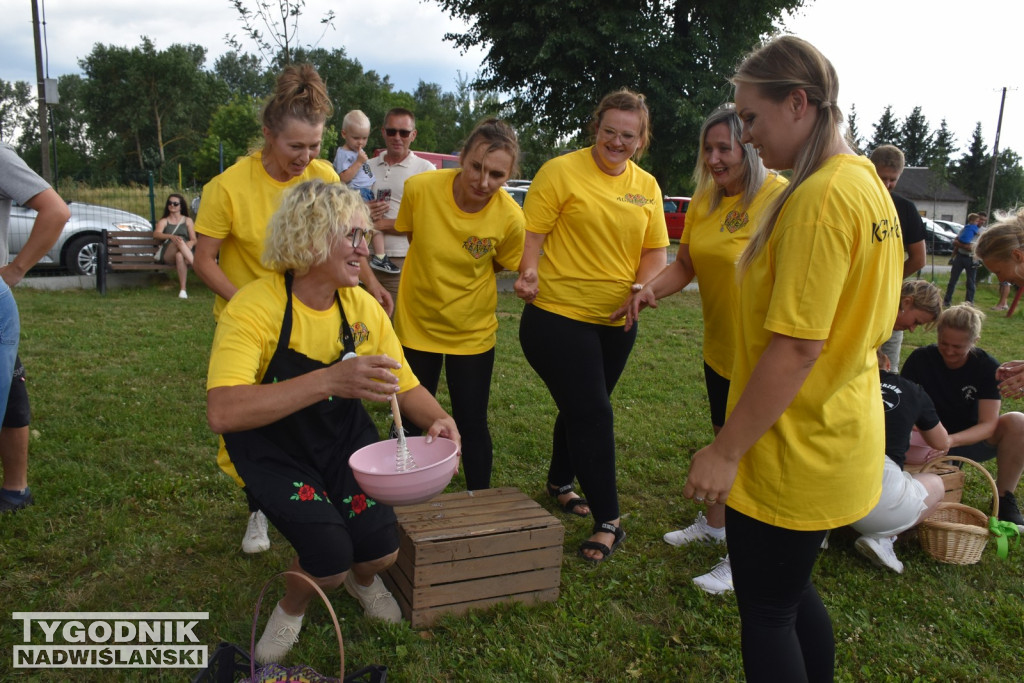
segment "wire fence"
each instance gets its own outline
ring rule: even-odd
[[[29,273],[36,278],[58,275],[94,275],[102,229],[115,230],[149,231],[163,215],[169,196],[174,193],[184,198],[185,208],[192,217],[198,205],[199,187],[184,188],[156,183],[152,173],[147,173],[137,180],[118,185],[92,186],[87,183],[69,179],[59,181],[55,189],[68,204],[71,211],[71,217],[54,246]],[[9,258],[13,258],[24,245],[31,231],[36,212],[24,207],[14,206],[12,210],[10,227],[8,236]]]

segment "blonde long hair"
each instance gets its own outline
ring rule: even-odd
[[[725,190],[716,184],[705,160],[704,149],[708,133],[712,127],[722,124],[727,126],[733,146],[738,146],[742,149],[743,190],[739,208],[746,210],[756,197],[769,173],[752,145],[741,143],[742,125],[733,103],[728,103],[716,108],[704,121],[699,136],[700,146],[698,150],[696,166],[692,176],[695,184],[694,201],[705,194],[709,195],[709,208],[712,212],[717,208],[725,194]]]
[[[981,233],[976,245],[975,252],[976,257],[982,260],[1010,260],[1014,250],[1024,250],[1024,207],[1020,207],[1015,213],[997,214],[997,223]]]
[[[809,106],[817,106],[818,114],[813,129],[797,156],[789,183],[775,199],[740,257],[738,272],[743,273],[766,245],[773,231],[782,207],[791,194],[824,163],[833,147],[843,139],[843,116],[836,103],[839,89],[838,77],[832,63],[807,41],[791,36],[782,36],[772,40],[745,58],[730,81],[734,84],[755,86],[761,96],[780,103],[795,89],[805,90]]]

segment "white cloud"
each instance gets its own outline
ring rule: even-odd
[[[1019,50],[1014,36],[1024,25],[1024,3],[1019,0],[973,0],[968,5],[941,0],[924,3],[914,0],[819,0],[810,3],[788,25],[794,32],[812,42],[832,60],[840,76],[841,106],[848,112],[850,102],[857,104],[861,134],[868,137],[887,103],[901,120],[918,104],[934,129],[945,117],[962,148],[968,144],[976,122],[981,121],[986,144],[992,149],[1001,86],[1021,87]],[[481,69],[483,50],[464,55],[442,37],[446,32],[462,30],[431,0],[385,0],[340,3],[335,0],[307,0],[299,26],[304,43],[320,36],[319,19],[328,8],[336,11],[335,27],[320,44],[327,49],[340,46],[366,69],[388,76],[397,88],[411,92],[420,80],[439,84],[446,90],[453,89],[458,71],[470,77]],[[145,34],[162,49],[176,42],[200,44],[208,49],[208,65],[228,49],[223,39],[226,32],[242,37],[242,27],[229,0],[39,0],[46,13],[50,76],[80,72],[77,61],[88,54],[96,42],[134,47]],[[0,79],[35,81],[30,5],[24,1],[9,9],[0,23],[0,42],[4,47]],[[1008,93],[1001,143],[1024,155],[1024,88]]]

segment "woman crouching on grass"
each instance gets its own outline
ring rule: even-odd
[[[269,520],[297,551],[290,570],[307,574],[325,591],[343,585],[360,602],[368,617],[396,623],[402,618],[397,604],[377,574],[396,561],[398,544],[394,510],[365,496],[347,464],[350,453],[380,438],[360,400],[384,402],[395,392],[402,412],[431,437],[442,436],[461,443],[455,423],[409,370],[385,310],[359,286],[360,261],[368,255],[369,214],[359,194],[340,184],[311,179],[288,191],[270,222],[263,262],[274,273],[245,285],[227,303],[219,319],[210,360],[208,380],[208,420],[213,431],[223,435],[224,450],[217,457],[222,468],[245,485]],[[280,661],[296,641],[305,609],[315,592],[305,581],[289,575],[285,594],[275,609],[254,652],[259,662]]]
[[[902,250],[894,206],[870,161],[856,154],[843,138],[844,119],[838,107],[838,78],[830,62],[807,41],[784,35],[746,57],[734,76],[736,109],[744,125],[743,142],[753,144],[767,168],[793,170],[791,181],[773,203],[740,258],[737,337],[745,342],[736,348],[725,425],[710,445],[694,454],[683,495],[699,502],[726,502],[727,541],[741,623],[744,668],[748,681],[829,681],[834,673],[835,646],[830,618],[810,578],[826,530],[858,521],[873,508],[880,498],[884,445],[884,428],[876,350],[891,334],[899,303]]]
[[[1002,396],[1021,397],[1024,377],[1012,363],[1001,366],[997,360],[976,345],[981,336],[983,313],[972,305],[963,304],[948,308],[939,315],[937,343],[915,349],[907,359],[901,371],[903,376],[921,385],[933,401],[939,417],[950,433],[949,453],[981,462],[995,458],[997,465],[996,483],[999,491],[998,519],[1024,526],[1015,495],[1024,467],[1024,414],[1017,412],[1000,413]]]

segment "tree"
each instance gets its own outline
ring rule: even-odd
[[[511,94],[506,105],[515,124],[534,124],[550,148],[568,136],[579,146],[588,136],[585,130],[594,106],[606,93],[625,86],[645,94],[649,102],[655,143],[645,159],[665,190],[683,185],[695,159],[699,126],[708,112],[732,96],[727,80],[735,64],[762,37],[769,33],[780,16],[801,6],[804,0],[747,0],[740,11],[734,4],[708,0],[666,2],[651,0],[598,4],[587,0],[529,0],[513,3],[502,0],[434,0],[455,19],[470,24],[468,31],[445,36],[461,50],[483,45],[488,49],[485,70],[473,83],[479,90]]]
[[[977,122],[967,151],[963,154],[953,170],[952,175],[954,184],[974,199],[969,203],[969,211],[979,211],[984,210],[990,173],[991,156],[987,153],[982,134],[981,122]]]
[[[11,142],[18,135],[27,129],[35,127],[36,123],[36,111],[32,86],[26,81],[8,82],[0,79],[0,141]]]
[[[887,105],[884,110],[878,122],[873,125],[873,136],[867,151],[869,153],[878,147],[884,144],[888,144],[899,145],[899,133],[898,122],[893,114],[891,105]]]
[[[992,206],[993,210],[1012,210],[1024,204],[1024,170],[1021,166],[1021,157],[1011,149],[1008,148],[1000,152],[997,167],[996,181],[993,189]]]
[[[927,119],[922,115],[921,106],[916,106],[912,111],[910,115],[905,118],[899,133],[899,140],[897,144],[904,153],[906,160],[906,165],[919,167],[926,166],[931,158],[932,150],[931,132]]]
[[[261,68],[260,58],[250,54],[240,54],[236,52],[227,52],[217,58],[214,64],[214,73],[220,80],[224,81],[233,97],[244,97],[261,98],[272,90],[274,74]]]
[[[204,183],[259,145],[261,140],[261,128],[258,116],[259,102],[252,98],[238,94],[230,103],[221,106],[214,112],[208,129],[201,145],[194,155],[193,162],[197,179]],[[220,155],[223,148],[223,159]]]
[[[79,61],[87,77],[82,92],[83,107],[96,149],[108,164],[125,171],[128,158],[134,159],[133,166],[139,170],[160,169],[169,161],[168,146],[176,145],[175,161],[190,157],[209,121],[211,110],[228,99],[226,86],[211,74],[202,70],[206,50],[200,46],[175,44],[159,52],[150,39],[143,36],[141,46],[130,48],[97,44],[86,58]]]
[[[930,159],[928,165],[933,168],[937,168],[948,169],[952,163],[952,157],[958,148],[955,138],[949,129],[946,119],[942,119],[939,129],[935,132],[931,150]]]
[[[230,0],[240,17],[245,35],[255,44],[268,67],[273,66],[276,55],[278,66],[284,66],[292,63],[295,50],[299,45],[297,41],[299,18],[305,5],[305,0],[256,0],[254,10],[247,8],[245,0]],[[328,10],[319,21],[324,28],[319,40],[307,46],[313,49],[329,28],[333,28],[334,10]],[[242,44],[234,35],[226,34],[224,38],[228,45],[240,53],[244,52]]]
[[[857,113],[855,104],[851,104],[850,111],[847,117],[847,136],[854,149],[858,151],[862,149],[865,141],[861,137],[857,122]]]

